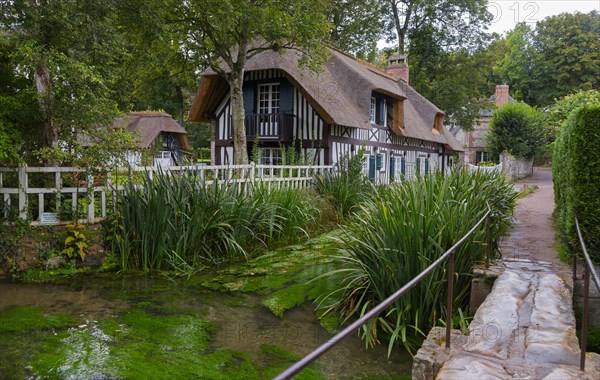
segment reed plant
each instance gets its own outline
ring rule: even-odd
[[[337,239],[341,268],[331,272],[330,275],[340,275],[345,279],[342,286],[325,299],[336,300],[332,305],[320,305],[339,310],[346,319],[361,316],[399,289],[427,267],[470,230],[474,224],[484,216],[489,206],[493,209],[492,224],[492,245],[497,246],[500,229],[509,222],[515,202],[516,194],[503,176],[478,173],[472,174],[461,172],[449,176],[431,175],[412,181],[403,181],[392,186],[379,188],[377,196],[366,200],[349,223],[341,227],[342,232]],[[389,340],[389,351],[399,341],[408,349],[414,348],[431,327],[445,320],[445,305],[447,282],[447,266],[443,264],[381,314],[363,327],[362,334],[368,344],[373,345],[383,337]],[[467,303],[470,287],[469,274],[474,263],[483,260],[485,252],[485,229],[483,225],[472,237],[455,252],[454,310],[464,309]]]
[[[331,202],[334,206],[338,213],[338,219],[343,222],[346,217],[359,209],[362,202],[367,199],[375,193],[374,186],[364,174],[363,169],[365,161],[364,153],[364,149],[360,149],[356,155],[345,155],[341,157],[334,170],[319,173],[314,180],[314,185],[317,192],[323,197]]]
[[[262,184],[246,188],[232,181],[208,186],[200,177],[190,173],[178,175],[163,173],[152,178],[147,175],[140,184],[129,184],[125,195],[121,197],[117,222],[111,238],[120,256],[122,269],[159,270],[174,270],[190,273],[202,267],[240,259],[259,248],[291,236],[306,235],[306,227],[318,225],[319,210],[313,205],[304,190],[286,188],[270,190]]]

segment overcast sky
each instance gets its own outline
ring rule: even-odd
[[[588,13],[593,10],[600,10],[600,0],[542,0],[526,1],[504,0],[489,0],[488,11],[494,16],[489,31],[502,34],[514,28],[516,22],[523,22],[530,23],[533,27],[536,22],[552,15],[557,15],[561,13],[573,13],[577,11],[584,13]]]

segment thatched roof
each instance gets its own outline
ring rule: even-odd
[[[174,133],[178,139],[181,146],[184,150],[189,150],[190,146],[186,131],[168,114],[164,112],[148,112],[131,112],[126,116],[120,118],[115,121],[115,127],[122,127],[138,136],[140,145],[145,148],[150,147],[155,140],[163,132]]]
[[[317,73],[301,68],[299,64],[299,52],[287,51],[281,54],[273,51],[264,51],[247,61],[246,72],[269,69],[279,69],[288,80],[300,90],[312,106],[323,118],[327,123],[364,129],[371,129],[369,118],[370,99],[373,91],[404,102],[404,120],[394,116],[391,128],[398,135],[442,143],[455,150],[462,150],[459,143],[449,134],[435,130],[436,117],[443,117],[443,112],[405,83],[369,64],[337,50],[330,49],[331,57],[322,67],[321,71]],[[197,95],[193,103],[189,118],[194,121],[209,122],[212,113],[229,90],[228,84],[211,69],[204,71]]]

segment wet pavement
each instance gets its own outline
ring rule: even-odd
[[[551,168],[536,168],[532,177],[514,185],[518,191],[525,186],[537,185],[539,189],[518,201],[514,216],[515,220],[501,244],[502,259],[495,264],[504,270],[496,280],[491,293],[477,311],[469,328],[469,336],[451,349],[448,360],[444,364],[436,378],[443,379],[600,379],[600,357],[596,354],[588,354],[585,373],[579,370],[580,353],[572,305],[573,283],[570,267],[559,260],[554,244],[554,232],[552,218],[554,203]]]

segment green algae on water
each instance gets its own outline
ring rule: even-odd
[[[0,312],[0,333],[11,332],[18,332],[59,328],[63,328],[79,324],[80,318],[63,314],[44,314],[43,310],[39,308],[22,306],[12,306]]]
[[[139,309],[134,309],[118,319],[85,324],[75,328],[69,328],[48,336],[43,343],[43,347],[30,363],[34,375],[43,378],[106,378],[140,379],[205,378],[216,379],[267,378],[276,375],[300,357],[274,346],[261,347],[261,363],[252,363],[247,354],[225,349],[211,350],[209,346],[211,335],[215,327],[214,323],[186,315],[152,315]],[[325,375],[311,366],[301,374],[299,379],[322,379]]]

